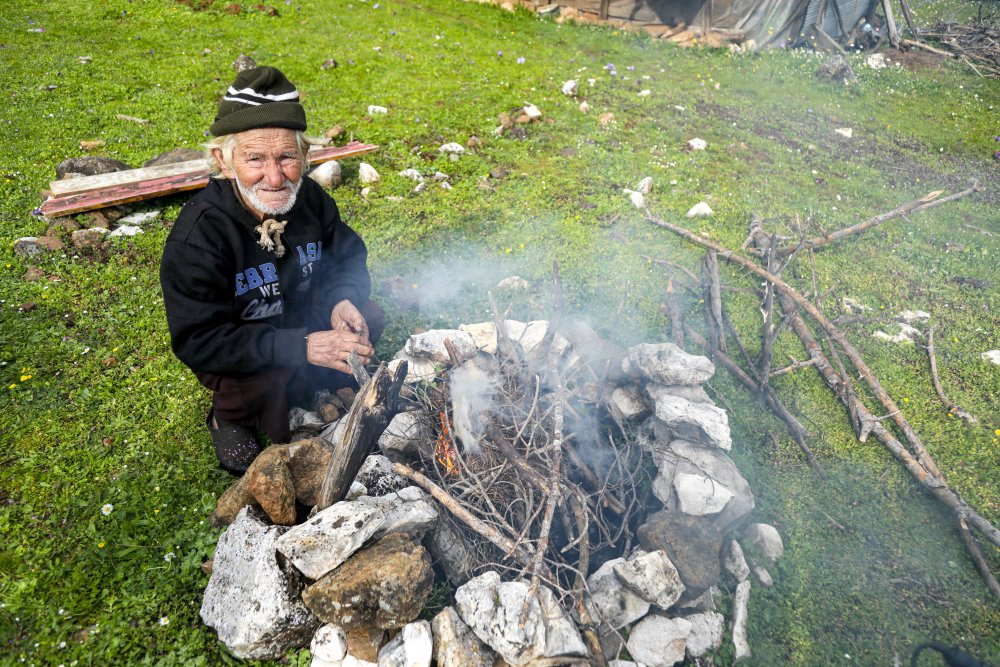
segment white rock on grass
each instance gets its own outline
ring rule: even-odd
[[[466,324],[459,325],[459,330],[467,332],[472,335],[476,347],[486,353],[491,354],[495,353],[497,344],[497,334],[496,325],[492,322],[482,322],[484,323]]]
[[[415,487],[406,487],[398,492],[379,497],[363,496],[353,501],[341,501],[320,512],[304,523],[290,529],[277,540],[277,549],[297,567],[308,578],[315,580],[337,567],[364,545],[394,531],[421,534],[432,527],[438,516],[435,506],[421,490]]]
[[[388,113],[388,109],[386,107],[377,105],[369,105],[367,108],[367,112],[369,116],[378,115],[384,115]]]
[[[378,652],[378,667],[430,667],[433,651],[433,641],[430,623],[424,619],[406,624],[398,634]]]
[[[684,592],[685,588],[676,569],[665,552],[661,550],[647,552],[636,552],[626,561],[616,563],[613,568],[616,575],[625,587],[636,595],[664,610],[674,605]]]
[[[530,283],[526,280],[517,275],[513,275],[501,279],[496,285],[498,289],[514,291],[525,291],[530,289]]]
[[[693,206],[686,214],[688,218],[699,217],[705,217],[713,215],[715,213],[706,202],[700,202]]]
[[[317,166],[309,172],[309,177],[319,184],[322,188],[331,189],[336,187],[343,183],[343,175],[342,168],[339,162],[332,160],[323,163]]]
[[[525,103],[523,110],[530,120],[538,120],[542,117],[542,113],[538,107],[533,104],[529,103]]]
[[[141,226],[155,221],[159,219],[161,215],[161,211],[157,210],[152,211],[138,212],[122,217],[117,222],[122,225],[134,225]]]
[[[374,167],[367,163],[361,162],[359,168],[359,181],[365,185],[370,185],[380,181],[381,177]]]
[[[565,96],[576,96],[578,91],[578,84],[576,80],[568,80],[562,84],[561,91]]]
[[[684,660],[687,638],[691,630],[692,624],[684,618],[668,618],[654,614],[646,617],[633,628],[626,643],[629,653],[633,658],[650,667],[670,667]]]
[[[740,540],[742,546],[750,553],[752,562],[758,554],[766,564],[772,564],[784,554],[783,541],[777,529],[770,525],[761,523],[747,525],[742,534]]]
[[[440,153],[462,155],[465,151],[465,147],[458,143],[454,142],[450,142],[444,144],[440,146],[438,150]]]
[[[656,417],[666,424],[675,437],[718,448],[725,451],[731,451],[732,442],[727,413],[723,410],[713,405],[694,403],[677,396],[662,393],[654,397]]]
[[[723,640],[725,618],[717,612],[704,612],[686,617],[692,627],[687,639],[686,649],[688,657],[695,658],[700,657],[719,648]]]
[[[628,196],[631,202],[635,207],[640,209],[644,208],[645,204],[645,197],[641,192],[637,192],[626,188],[622,192]]]
[[[733,498],[735,494],[708,476],[685,473],[676,473],[673,479],[673,491],[677,498],[678,508],[682,513],[691,516],[711,516],[721,513]]]
[[[1000,365],[1000,350],[990,350],[985,352],[981,353],[981,357],[983,360],[996,365]]]
[[[627,564],[624,558],[617,558],[606,562],[587,578],[587,589],[590,595],[587,605],[589,613],[597,620],[605,622],[615,629],[621,628],[645,616],[650,609],[650,602],[627,588],[616,574],[615,566]]]
[[[305,645],[320,623],[307,609],[301,599],[301,591],[304,585],[300,575],[291,564],[279,564],[275,551],[276,543],[287,529],[280,526],[269,525],[251,507],[245,507],[220,537],[215,550],[213,572],[206,587],[200,613],[202,621],[217,632],[219,639],[237,656],[244,659],[278,659],[289,649]]]
[[[409,168],[398,172],[399,176],[412,180],[416,182],[421,183],[425,180],[423,176],[417,169]]]
[[[898,317],[908,324],[912,324],[914,322],[925,322],[930,320],[931,316],[928,312],[920,310],[903,310],[898,315]]]
[[[590,105],[585,101],[581,102],[578,108],[581,113],[588,113],[591,109]]]
[[[502,658],[515,667],[527,665],[559,665],[572,663],[587,656],[588,652],[574,624],[558,603],[554,595],[544,586],[539,587],[535,596],[529,600],[527,616],[521,624],[521,614],[530,586],[525,581],[501,582],[498,572],[489,571],[471,580],[457,590],[455,594],[456,608],[461,618],[479,638],[500,654]]]
[[[745,558],[742,548],[736,540],[730,540],[724,548],[722,555],[722,564],[724,571],[728,574],[738,583],[747,579],[750,573],[750,569]]]
[[[313,657],[309,667],[340,667],[347,654],[347,640],[344,632],[338,625],[328,624],[319,628],[314,635],[310,645],[310,652]]]
[[[651,90],[647,89],[643,89],[643,90],[638,91],[637,96],[642,97],[647,97],[651,94]]]
[[[687,144],[691,150],[705,150],[707,147],[707,143],[705,140],[696,137],[688,141]]]
[[[653,178],[648,176],[641,179],[637,185],[636,190],[644,195],[647,195],[651,193],[653,184]]]
[[[108,234],[109,237],[132,237],[144,232],[139,226],[133,225],[120,225]]]
[[[834,131],[842,136],[849,139],[853,137],[853,128],[836,128]]]
[[[731,634],[735,650],[734,661],[739,661],[750,657],[751,653],[747,638],[746,628],[748,619],[748,604],[751,587],[750,580],[745,580],[738,585],[732,601]]]

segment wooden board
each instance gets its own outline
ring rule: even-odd
[[[205,169],[205,159],[198,159],[164,165],[119,171],[103,174],[58,180],[50,182],[49,189],[55,197],[95,190],[109,188],[129,183],[133,183],[194,172]]]
[[[110,206],[128,203],[201,188],[209,183],[209,173],[203,160],[180,163],[198,166],[194,171],[156,177],[148,180],[124,180],[107,187],[51,197],[41,204],[41,213],[46,217],[67,215]],[[315,148],[310,150],[309,159],[312,164],[362,155],[376,150],[378,146],[354,141],[340,147]],[[132,172],[149,172],[149,168],[120,172],[116,174],[128,174]]]

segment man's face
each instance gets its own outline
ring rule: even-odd
[[[222,163],[220,150],[216,149],[216,159],[220,161],[223,174],[228,178],[235,178],[241,195],[247,205],[262,217],[286,214],[293,206],[301,183],[303,162],[293,130],[282,128],[259,128],[236,134],[237,143],[231,167]]]

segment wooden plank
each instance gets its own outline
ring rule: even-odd
[[[150,167],[126,170],[97,175],[58,180],[50,182],[49,189],[55,196],[61,196],[117,186],[121,185],[189,173],[205,169],[205,159],[194,160]]]
[[[114,187],[120,185],[154,180],[166,177],[197,172],[205,170],[205,159],[187,161],[164,165],[126,170],[104,174],[52,181],[49,185],[49,189],[55,197]],[[310,148],[310,160],[315,163],[327,161],[323,159],[318,160],[313,157],[331,149],[327,147],[315,147]]]
[[[143,181],[123,183],[99,190],[92,190],[48,198],[41,206],[41,213],[46,217],[73,214],[105,207],[139,201],[161,196],[202,188],[209,182],[209,172],[204,166],[204,161],[198,160],[201,168],[195,171]],[[355,141],[341,147],[327,147],[310,150],[309,157],[312,164],[358,156],[377,150],[377,145],[365,144]]]

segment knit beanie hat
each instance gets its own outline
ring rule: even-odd
[[[263,66],[245,70],[239,73],[221,102],[214,122],[210,127],[210,131],[215,137],[257,128],[276,127],[304,131],[307,127],[304,109],[299,102],[299,94],[294,85],[275,67]]]

